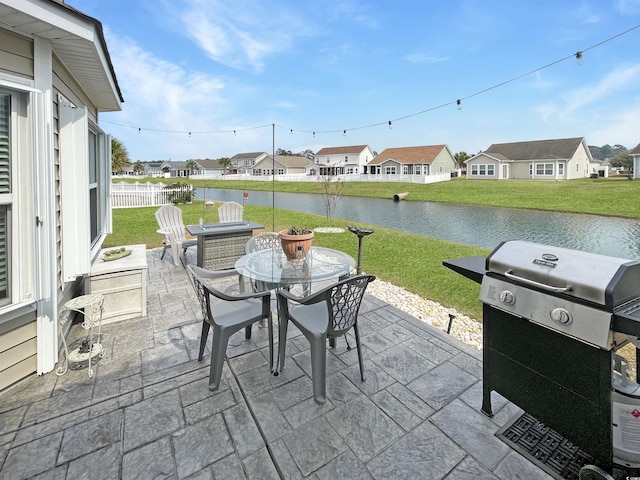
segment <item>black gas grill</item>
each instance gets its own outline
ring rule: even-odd
[[[603,468],[612,470],[612,349],[630,336],[640,336],[640,262],[621,259],[522,241],[502,242],[486,259],[476,257],[447,261],[443,265],[481,284],[480,299],[483,303],[483,413],[492,416],[490,391],[496,391],[531,415],[574,442],[594,457]]]

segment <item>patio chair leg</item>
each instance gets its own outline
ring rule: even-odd
[[[245,339],[247,340],[251,339],[251,335],[252,327],[250,324],[249,326],[245,327]]]
[[[358,358],[361,376],[361,381],[365,381],[364,369],[364,365],[361,344],[360,337],[357,323],[353,325],[354,331],[356,342]]]
[[[209,384],[208,388],[212,391],[218,390],[221,380],[223,367],[226,355],[226,351],[229,337],[231,332],[226,331],[224,328],[218,328],[214,327],[211,358]]]
[[[279,342],[278,349],[279,367],[279,371],[282,371],[284,367],[286,351],[286,343],[288,324],[288,318],[279,315],[279,336],[278,340]]]
[[[326,401],[326,336],[311,336],[307,338],[310,342],[313,392],[315,402],[320,405],[324,404]]]
[[[202,360],[205,349],[209,331],[210,329],[210,324],[205,321],[203,321],[202,331],[201,334],[200,345],[198,361]]]

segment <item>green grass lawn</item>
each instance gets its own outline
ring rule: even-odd
[[[382,198],[392,198],[394,193],[410,191],[405,201],[427,201],[535,209],[640,218],[640,182],[621,178],[584,179],[567,181],[489,180],[467,180],[463,177],[435,184],[386,183],[360,182],[349,183],[346,195]],[[481,319],[481,304],[478,299],[479,286],[442,266],[442,260],[489,254],[486,250],[369,225],[334,219],[334,226],[354,225],[375,229],[375,234],[363,240],[363,267],[365,271],[423,297],[456,309],[476,319]],[[107,237],[104,247],[143,243],[149,248],[161,247],[163,237],[155,233],[158,227],[154,215],[156,207],[151,208],[117,209],[113,211],[114,233]],[[294,225],[316,228],[327,225],[326,217],[267,207],[245,205],[245,218],[267,226],[266,230],[279,230]],[[313,182],[205,181],[191,181],[196,188],[218,188],[306,193],[321,193],[321,184]],[[339,234],[316,233],[314,244],[344,251],[357,257],[357,237],[349,232]],[[211,224],[217,221],[217,206],[205,211],[202,201],[189,205],[181,205],[185,224],[197,224],[201,217]],[[165,179],[151,180],[159,182]]]

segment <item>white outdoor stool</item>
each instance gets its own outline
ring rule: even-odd
[[[87,294],[75,298],[66,302],[60,316],[60,333],[63,342],[65,354],[65,364],[56,370],[57,375],[64,375],[68,370],[69,362],[75,363],[88,362],[88,371],[89,377],[93,377],[92,363],[92,359],[97,356],[100,358],[104,355],[105,351],[103,347],[99,342],[101,333],[101,325],[103,310],[104,296],[100,294]],[[84,315],[84,320],[81,325],[85,330],[89,330],[87,337],[82,341],[81,345],[69,352],[67,344],[63,332],[63,328],[74,312]],[[93,328],[97,324],[98,328],[98,342],[94,343],[93,338]]]

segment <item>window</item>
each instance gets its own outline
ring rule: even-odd
[[[285,172],[283,168],[279,168],[278,171],[278,175],[284,175]]]
[[[558,166],[558,175],[563,176],[564,174],[564,165],[563,163],[559,163]]]
[[[13,196],[12,197],[11,142],[12,135],[11,126],[11,95],[0,91],[0,307],[9,304],[11,299],[10,280],[11,272],[9,260],[11,256],[11,211]]]
[[[550,176],[554,174],[554,164],[552,163],[537,163],[535,166],[536,171],[536,175],[543,176]]]
[[[471,164],[471,175],[478,176],[495,176],[495,164]]]
[[[385,167],[384,168],[384,173],[387,175],[395,175],[396,173],[396,166],[387,166]]]
[[[420,175],[421,173],[421,167],[420,165],[416,165],[415,168],[415,173],[416,175]]]
[[[530,163],[529,166],[529,176],[532,177],[533,177],[533,163]]]

